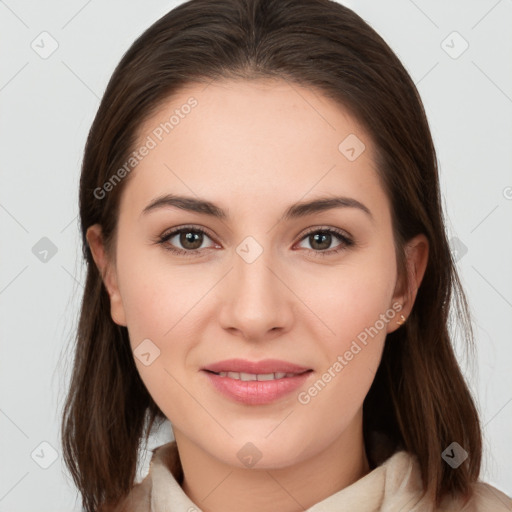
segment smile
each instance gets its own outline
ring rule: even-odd
[[[212,372],[222,377],[226,377],[232,379],[244,381],[267,381],[286,378],[289,377],[295,377],[298,373],[287,373],[281,372],[261,374],[255,374],[240,372]]]
[[[201,373],[207,377],[207,380],[214,390],[230,400],[251,406],[269,404],[285,397],[304,385],[307,380],[314,372],[311,370],[307,370],[300,373],[293,373],[277,372],[260,374],[241,372],[216,372],[204,370]]]

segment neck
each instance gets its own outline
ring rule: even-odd
[[[290,466],[266,469],[236,467],[226,464],[203,449],[178,431],[174,431],[184,475],[182,486],[183,490],[193,502],[206,512],[233,512],[243,510],[247,512],[253,512],[265,510],[279,510],[283,512],[296,512],[303,511],[360,479],[370,471],[362,433],[362,411],[344,432],[323,450]]]

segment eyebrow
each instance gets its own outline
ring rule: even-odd
[[[184,196],[170,194],[166,194],[156,198],[149,203],[141,213],[141,216],[162,208],[175,207],[183,210],[211,216],[225,221],[229,216],[222,208],[207,200]],[[373,222],[374,218],[370,210],[362,203],[355,199],[347,197],[323,197],[307,202],[302,202],[296,203],[288,207],[281,218],[281,221],[300,218],[315,213],[337,208],[355,208],[360,210],[367,214]]]

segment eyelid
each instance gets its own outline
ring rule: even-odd
[[[301,240],[308,235],[312,233],[321,232],[333,232],[339,235],[344,237],[349,240],[353,241],[353,237],[349,233],[342,229],[331,226],[323,225],[311,226],[313,227],[308,228],[301,234],[300,239]]]
[[[207,235],[210,239],[215,240],[216,238],[208,229],[202,226],[196,225],[183,225],[181,226],[177,226],[169,229],[163,232],[158,238],[167,238],[171,236],[174,236],[185,230],[195,231],[197,232],[201,232]]]

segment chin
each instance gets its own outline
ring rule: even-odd
[[[295,464],[304,456],[304,452],[296,448],[307,446],[307,440],[291,438],[288,435],[286,441],[276,434],[274,439],[270,439],[274,434],[267,435],[270,430],[263,436],[258,436],[248,433],[230,440],[228,444],[224,447],[218,455],[218,458],[223,460],[227,464],[241,468],[270,470],[286,468]],[[228,454],[233,456],[226,457]]]

